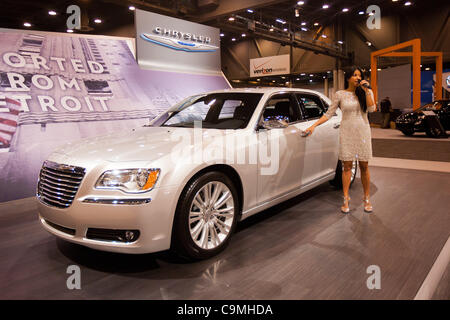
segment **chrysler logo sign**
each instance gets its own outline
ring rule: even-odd
[[[214,52],[219,48],[216,46],[210,45],[211,38],[206,36],[198,35],[190,33],[186,33],[175,30],[168,29],[159,27],[155,27],[152,34],[146,33],[142,33],[140,36],[143,40],[162,46],[175,50],[189,52]]]

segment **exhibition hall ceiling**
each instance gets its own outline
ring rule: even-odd
[[[81,8],[81,17],[82,31],[75,31],[80,33],[103,34],[134,23],[134,8],[150,11],[218,27],[226,28],[234,23],[228,19],[234,17],[237,21],[241,18],[255,21],[264,26],[273,27],[277,30],[287,29],[298,32],[313,32],[337,21],[342,22],[357,22],[367,18],[366,10],[369,5],[379,5],[383,14],[407,15],[420,12],[434,6],[444,6],[448,1],[435,0],[431,1],[379,0],[364,1],[358,0],[325,0],[321,1],[311,0],[300,1],[286,0],[131,0],[71,0],[67,1],[55,0],[1,0],[0,27],[7,28],[67,32],[66,20],[70,16],[66,12],[68,6],[75,4]],[[240,24],[236,24],[235,28],[228,29],[239,34]],[[245,29],[250,29],[246,24]]]

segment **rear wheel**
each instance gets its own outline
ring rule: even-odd
[[[329,182],[332,184],[332,185],[339,189],[342,189],[342,177],[343,165],[342,161],[338,160],[337,166],[336,169],[335,178]],[[350,186],[351,187],[355,179],[357,171],[357,161],[353,161],[352,163],[352,167],[351,172],[352,172]]]
[[[427,127],[426,130],[426,135],[429,137],[434,138],[439,137],[439,136],[441,133],[439,129],[437,128],[433,128],[435,127],[431,128]]]
[[[239,201],[237,191],[232,181],[221,172],[209,172],[193,180],[187,187],[181,196],[175,217],[172,235],[172,249],[180,256],[195,260],[200,259],[207,259],[221,252],[228,244],[236,225],[239,212]]]

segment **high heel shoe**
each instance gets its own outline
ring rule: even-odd
[[[341,212],[344,213],[348,213],[350,211],[349,206],[350,197],[345,197],[344,195],[343,199],[344,203],[343,201],[343,206],[341,206]]]
[[[371,204],[370,205],[370,201],[369,198],[365,198],[363,199],[364,207],[364,211],[368,213],[371,213],[373,210],[373,208]]]

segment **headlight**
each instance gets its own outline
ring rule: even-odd
[[[98,189],[111,189],[120,190],[129,193],[139,193],[149,191],[153,188],[156,183],[160,173],[160,169],[146,169],[142,168],[140,169],[132,169],[110,170],[103,173],[98,180],[95,186]]]

